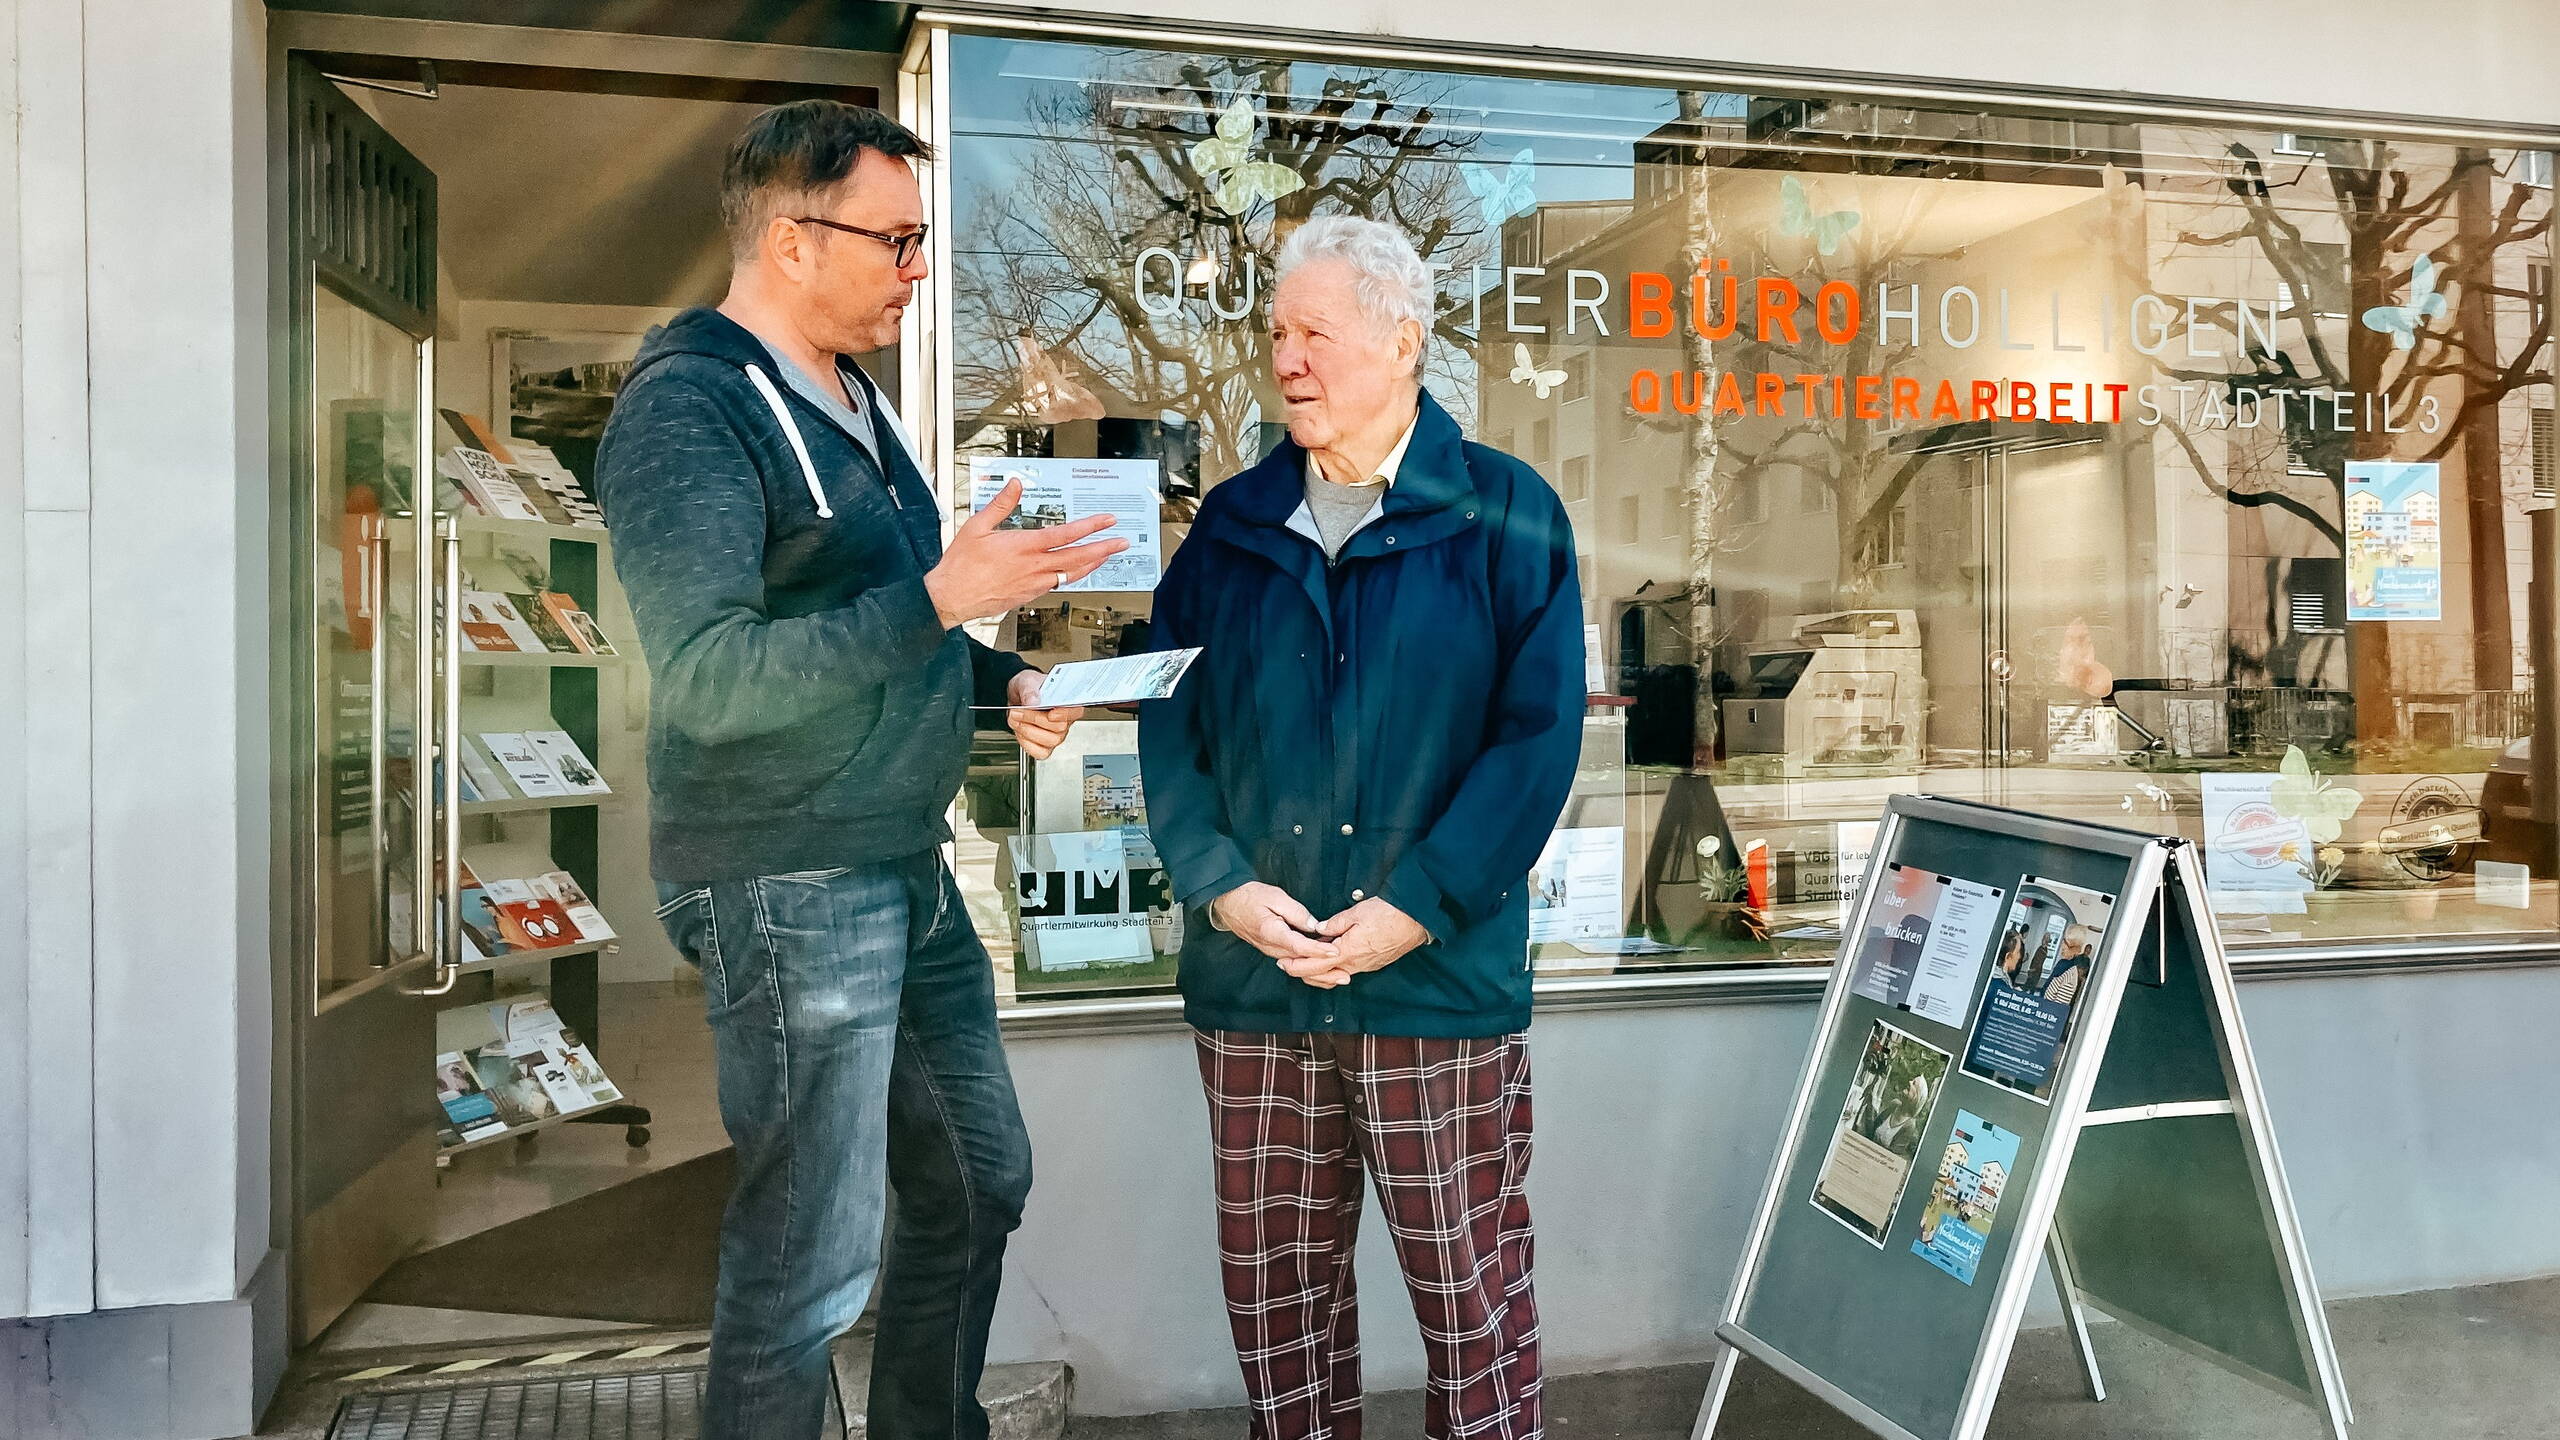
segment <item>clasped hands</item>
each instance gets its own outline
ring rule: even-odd
[[[1346,985],[1355,974],[1379,970],[1428,941],[1428,932],[1416,921],[1383,899],[1369,896],[1321,923],[1285,889],[1259,882],[1249,882],[1216,898],[1210,909],[1219,923],[1276,961],[1290,976],[1323,989]]]

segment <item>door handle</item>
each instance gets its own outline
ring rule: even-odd
[[[406,992],[419,997],[442,996],[454,990],[461,976],[460,793],[460,608],[461,540],[458,519],[450,514],[432,513],[432,528],[434,565],[422,568],[428,580],[420,589],[432,599],[420,613],[433,618],[434,643],[419,645],[433,752],[432,786],[419,810],[417,853],[432,859],[413,873],[420,915],[434,915],[428,951],[433,957],[434,978],[427,986]]]
[[[388,781],[388,736],[387,697],[391,632],[385,606],[391,549],[388,519],[376,511],[356,522],[365,535],[356,593],[347,598],[351,633],[360,625],[367,640],[368,728],[368,839],[371,855],[371,891],[386,907],[384,943],[371,962],[380,971],[415,958],[424,950],[419,941],[426,918],[413,887],[407,945],[394,945],[388,923],[389,886]],[[423,752],[418,731],[413,728],[410,738],[413,796],[424,798],[415,771]],[[332,725],[336,723],[338,696],[329,697]]]

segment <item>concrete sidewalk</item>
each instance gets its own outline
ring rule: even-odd
[[[2560,1276],[2500,1285],[2336,1302],[2326,1307],[2357,1418],[2353,1440],[2553,1440],[2560,1435]],[[2316,1440],[2323,1432],[2312,1412],[2118,1324],[2102,1323],[2094,1336],[2110,1399],[2098,1405],[2087,1401],[2063,1330],[2038,1330],[2022,1335],[1988,1433],[1995,1440]],[[1708,1371],[1702,1364],[1556,1377],[1547,1384],[1549,1440],[1686,1440]],[[1733,1440],[1864,1440],[1866,1433],[1761,1366],[1745,1366],[1718,1433]],[[1077,1417],[1069,1422],[1068,1440],[1239,1440],[1247,1430],[1244,1410],[1222,1409],[1126,1418]],[[1423,1433],[1420,1392],[1402,1391],[1370,1397],[1364,1431],[1380,1440],[1405,1440]],[[1382,1308],[1369,1325],[1410,1323],[1401,1312]]]

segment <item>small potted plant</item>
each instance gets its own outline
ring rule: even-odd
[[[2312,918],[2323,923],[2334,919],[2343,899],[2344,892],[2338,883],[2345,868],[2346,850],[2335,844],[2319,846],[2309,868],[2313,886],[2305,898]]]
[[[1700,858],[1696,881],[1701,907],[1700,930],[1707,934],[1739,939],[1760,939],[1765,928],[1750,905],[1748,872],[1741,863],[1722,854],[1722,847],[1717,837],[1703,837],[1698,846]]]

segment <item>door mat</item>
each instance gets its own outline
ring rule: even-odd
[[[583,1440],[699,1440],[703,1370],[693,1369],[513,1382],[471,1382],[444,1389],[361,1393],[343,1400],[328,1432],[329,1440]]]

